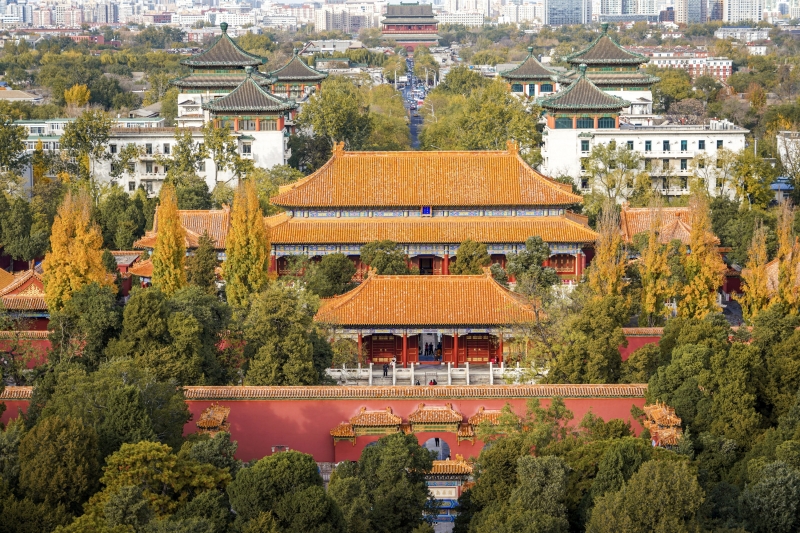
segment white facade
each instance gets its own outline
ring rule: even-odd
[[[508,22],[515,23],[541,21],[542,17],[542,9],[540,4],[525,4],[519,5],[513,4],[509,4],[502,7],[502,14]]]
[[[769,39],[769,29],[760,28],[762,29],[741,27],[734,28],[728,27],[723,27],[716,30],[714,34],[715,38],[720,39],[731,39],[750,42]]]
[[[643,160],[643,170],[647,169],[651,176],[653,187],[669,197],[689,194],[689,179],[693,171],[692,160],[700,154],[707,154],[713,157],[720,148],[736,152],[744,150],[746,129],[736,126],[725,120],[715,121],[702,125],[665,125],[637,126],[624,124],[618,129],[552,129],[545,126],[542,151],[542,173],[551,176],[571,176],[578,187],[588,193],[589,187],[585,171],[582,167],[582,159],[589,157],[592,147],[614,141],[618,147],[627,147],[638,152]],[[710,194],[717,194],[716,184],[709,184]]]
[[[763,0],[723,0],[723,21],[728,22],[751,21],[758,22],[762,20],[763,14]]]
[[[479,27],[484,25],[484,14],[476,12],[456,12],[454,13],[447,13],[437,14],[436,17],[440,24],[458,24],[470,27]]]
[[[115,119],[106,149],[108,158],[93,162],[94,177],[101,183],[121,185],[126,191],[132,192],[141,187],[151,195],[157,195],[166,177],[167,168],[164,164],[169,158],[175,144],[175,129],[163,126],[163,118]],[[264,168],[285,164],[288,153],[288,140],[282,131],[239,131],[232,134],[237,140],[237,151],[242,158],[251,159],[257,167]],[[16,122],[28,130],[27,151],[32,152],[40,140],[45,151],[60,152],[60,140],[66,125],[74,119],[53,119],[38,121],[30,120]],[[209,191],[213,191],[218,182],[227,182],[230,186],[234,176],[230,170],[222,170],[216,174],[213,160],[207,157],[197,174],[206,181]],[[129,170],[124,171],[118,178],[112,178],[111,172],[114,159],[124,147],[131,144],[138,146],[141,155],[129,164]],[[199,127],[188,128],[197,144],[203,143],[203,134]]]

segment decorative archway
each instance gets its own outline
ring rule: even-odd
[[[422,446],[428,450],[436,453],[437,454],[434,460],[448,460],[451,456],[451,449],[449,444],[443,439],[439,437],[433,437],[424,442]]]

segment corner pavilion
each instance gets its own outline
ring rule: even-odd
[[[488,272],[481,275],[463,276],[391,276],[371,275],[356,288],[342,295],[324,300],[315,318],[316,322],[329,326],[336,336],[357,339],[359,353],[365,353],[368,362],[379,364],[389,363],[393,360],[405,367],[410,363],[425,362],[449,362],[457,366],[465,363],[482,364],[503,361],[504,338],[516,328],[535,320],[534,312],[524,298],[499,285]],[[440,358],[424,354],[424,344],[431,344],[440,350]]]
[[[580,280],[597,234],[589,228],[585,217],[569,212],[568,207],[582,203],[582,198],[572,192],[571,185],[559,183],[535,171],[520,157],[515,143],[509,142],[506,151],[445,151],[349,152],[337,144],[330,160],[321,168],[307,177],[281,188],[271,203],[284,209],[283,213],[266,218],[271,242],[270,271],[282,274],[288,272],[288,261],[291,256],[304,255],[312,259],[335,253],[345,254],[353,260],[361,278],[368,268],[360,259],[361,246],[377,240],[392,240],[401,246],[411,267],[419,269],[421,274],[449,275],[451,260],[457,255],[459,244],[469,239],[485,244],[493,262],[505,267],[506,257],[523,249],[526,239],[539,235],[550,247],[551,255],[546,264],[555,269],[563,281]]]

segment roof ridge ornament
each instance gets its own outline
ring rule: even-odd
[[[607,34],[608,33],[609,23],[606,22],[601,24],[602,33],[605,34]]]
[[[527,47],[527,49],[530,57],[531,56],[533,55],[533,47],[531,46]]]
[[[220,22],[220,28],[223,34],[225,34],[227,33],[228,25],[226,22],[222,22],[221,24]]]
[[[510,155],[514,155],[518,154],[519,150],[519,144],[516,140],[510,139],[508,140],[507,141],[507,151]]]
[[[253,67],[251,66],[247,66],[245,67],[246,77],[251,79],[253,71]]]
[[[333,150],[333,155],[335,156],[339,156],[344,154],[345,150],[345,145],[344,140],[340,142],[334,143]]]
[[[579,66],[580,73],[581,77],[585,77],[587,66],[585,63],[581,63]]]

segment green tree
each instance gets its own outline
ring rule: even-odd
[[[410,270],[406,262],[405,254],[398,244],[389,240],[375,241],[366,244],[361,247],[360,253],[361,260],[366,264],[375,269],[377,274],[382,275],[401,275],[410,274]]]
[[[136,202],[119,186],[113,185],[102,197],[98,204],[95,216],[103,234],[104,247],[111,249],[127,250],[131,248],[135,238],[143,235],[146,221],[141,202]]]
[[[641,162],[641,157],[638,152],[621,145],[619,147],[614,141],[606,144],[598,144],[594,145],[590,154],[585,158],[583,163],[586,169],[586,176],[592,189],[606,198],[610,201],[618,203],[629,199],[643,190],[651,190],[650,175],[640,170]]]
[[[312,456],[293,451],[288,451],[263,458],[248,468],[240,470],[235,479],[227,487],[231,505],[237,516],[236,522],[244,527],[249,521],[260,520],[262,513],[271,513],[279,531],[333,532],[346,531],[342,515],[335,502],[325,493],[317,465]]]
[[[540,297],[559,281],[558,275],[553,268],[541,266],[550,256],[550,247],[538,236],[527,238],[523,250],[509,256],[506,270],[517,279],[517,291],[528,295]]]
[[[798,500],[800,496],[800,475],[797,470],[782,462],[775,462],[764,466],[760,473],[758,481],[747,486],[741,495],[740,500],[743,508],[742,514],[745,518],[749,531],[757,533],[767,532],[781,533],[795,531],[800,527],[800,519],[798,505]]]
[[[216,275],[215,270],[218,265],[217,252],[213,241],[206,232],[199,239],[197,248],[194,252],[187,260],[187,284],[196,286],[211,294],[216,294]]]
[[[450,69],[447,75],[434,90],[437,93],[443,93],[451,95],[461,95],[465,97],[469,96],[473,90],[484,87],[489,82],[480,73],[466,66],[455,66]]]
[[[232,167],[239,157],[238,152],[238,144],[236,139],[232,134],[231,128],[227,127],[216,127],[213,120],[205,123],[202,129],[205,149],[207,150],[214,164],[214,171],[215,183],[218,182],[218,173]]]
[[[264,292],[255,295],[243,325],[244,338],[247,343],[244,351],[249,363],[244,383],[252,385],[312,385],[320,380],[314,365],[314,344],[311,337],[312,319],[317,306],[299,291],[273,282]]]
[[[154,374],[132,360],[118,360],[101,365],[97,372],[88,373],[76,368],[59,374],[51,387],[41,386],[43,391],[51,389],[39,418],[57,417],[61,419],[73,418],[92,428],[98,439],[100,453],[103,457],[119,448],[122,443],[132,443],[147,439],[156,440],[175,446],[181,445],[184,425],[189,420],[189,413],[181,390],[176,388],[174,383],[156,381]]]
[[[384,63],[382,72],[384,79],[391,83],[395,83],[395,76],[400,77],[405,75],[407,71],[407,65],[405,59],[399,55],[389,56]]]
[[[675,532],[692,531],[695,518],[705,496],[703,491],[686,462],[680,461],[647,461],[639,469],[619,491],[608,493],[598,499],[587,527],[588,532],[597,533],[617,531],[644,532]]]
[[[315,136],[326,138],[331,148],[337,143],[344,143],[345,149],[358,150],[369,139],[370,131],[370,121],[368,111],[368,104],[364,95],[349,78],[338,76],[331,76],[323,82],[321,91],[310,98],[297,119],[298,123],[303,126],[313,128]]]
[[[264,221],[255,184],[249,180],[244,180],[237,189],[234,199],[231,215],[231,225],[227,240],[226,258],[222,266],[226,283],[226,294],[229,303],[234,306],[243,306],[252,294],[262,289],[266,285],[269,256],[269,243],[267,231]]]
[[[49,231],[44,231],[36,223],[35,218],[36,214],[33,209],[31,203],[20,197],[15,197],[9,203],[4,195],[0,195],[0,208],[3,212],[0,216],[0,243],[3,247],[5,253],[15,259],[29,261],[42,256],[47,249],[49,236]]]
[[[92,371],[96,370],[104,359],[104,351],[109,341],[119,333],[121,322],[121,309],[117,306],[116,289],[92,283],[76,291],[63,307],[51,312],[48,327],[52,349],[50,360],[70,360],[74,357]]]
[[[340,253],[324,255],[322,260],[311,268],[311,272],[307,277],[307,288],[322,298],[326,298],[347,292],[353,287],[352,278],[356,273],[356,269],[352,261],[346,256]]]
[[[86,425],[77,419],[69,417],[64,418],[53,416],[40,421],[25,435],[19,446],[20,475],[19,480],[20,489],[35,502],[42,502],[52,506],[62,504],[73,512],[77,512],[81,506],[95,492],[100,472],[97,435],[93,428]]]
[[[0,168],[2,168],[4,173],[17,176],[28,161],[25,141],[27,137],[27,130],[22,126],[15,124],[11,117],[0,115]]]
[[[451,273],[455,275],[473,275],[482,274],[482,269],[491,263],[491,259],[487,251],[487,245],[467,239],[459,245],[456,260],[450,268]]]
[[[432,468],[432,457],[430,452],[419,445],[415,436],[398,433],[383,437],[377,441],[376,445],[365,448],[357,464],[352,466],[343,463],[333,474],[329,490],[342,505],[344,514],[351,518],[355,530],[362,529],[378,532],[411,532],[423,521],[423,511],[430,509],[429,495],[423,474]],[[354,507],[360,511],[367,511],[365,516],[355,516]],[[345,502],[344,494],[352,499]]]
[[[97,186],[94,182],[93,162],[105,159],[109,156],[106,150],[112,124],[112,120],[103,110],[86,110],[76,120],[67,124],[60,141],[61,148],[67,152],[70,156],[78,161],[78,171],[80,176],[88,180],[93,190]]]
[[[176,142],[172,145],[169,156],[159,155],[156,159],[159,164],[167,166],[166,182],[179,188],[191,181],[196,181],[198,171],[208,156],[208,152],[204,143],[196,143],[192,131],[185,128],[175,128],[174,138]]]

